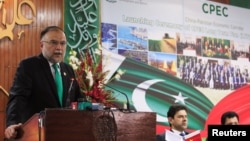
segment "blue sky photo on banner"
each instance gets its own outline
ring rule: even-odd
[[[228,110],[226,106],[220,106],[236,98],[237,107],[229,107],[233,110],[237,111],[242,117],[241,121],[244,123],[250,122],[244,113],[250,109],[245,106],[245,102],[244,98],[238,98],[238,92],[246,91],[248,89],[250,64],[249,66],[250,29],[245,17],[250,16],[249,10],[208,1],[192,0],[132,0],[105,0],[89,2],[88,6],[79,0],[78,2],[64,1],[69,5],[70,9],[65,10],[65,28],[69,35],[69,48],[83,48],[89,41],[93,47],[96,43],[99,28],[97,23],[99,19],[96,19],[93,13],[89,12],[90,6],[94,7],[94,11],[97,12],[96,5],[100,5],[100,22],[101,38],[104,56],[108,57],[109,61],[107,69],[111,71],[109,78],[119,69],[127,70],[119,81],[112,81],[109,85],[127,94],[131,103],[132,108],[138,111],[151,111],[157,113],[157,133],[164,131],[168,126],[166,115],[167,110],[170,105],[174,103],[181,103],[186,105],[190,109],[189,122],[189,129],[194,130],[203,130],[209,122],[215,124],[219,123],[220,115],[223,111]],[[117,94],[119,99],[125,99],[124,96]],[[214,7],[218,8],[214,11],[210,9]]]

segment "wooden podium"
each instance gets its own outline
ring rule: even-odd
[[[15,139],[15,141],[152,141],[156,140],[156,113],[150,112],[126,112],[106,110],[96,111],[88,111],[65,109],[46,109],[45,111],[35,115],[30,118],[23,126],[21,137],[19,139]]]

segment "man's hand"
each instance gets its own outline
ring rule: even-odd
[[[21,128],[22,127],[22,123],[17,124],[11,125],[5,129],[5,138],[8,139],[15,139],[17,136],[17,130]]]

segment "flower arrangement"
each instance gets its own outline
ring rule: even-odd
[[[110,80],[107,80],[106,77],[108,75],[109,71],[103,71],[103,67],[106,67],[103,64],[102,56],[101,52],[101,48],[100,47],[96,49],[95,48],[94,54],[96,58],[94,59],[90,52],[90,49],[86,49],[86,51],[84,52],[79,52],[80,56],[78,58],[77,55],[78,55],[76,51],[72,49],[69,53],[69,63],[73,68],[75,72],[77,81],[78,81],[80,88],[82,93],[86,95],[88,101],[92,102],[93,103],[102,103],[106,106],[113,106],[112,102],[116,100],[116,98],[112,95],[112,91],[110,90],[106,90],[104,89],[104,85],[114,79],[120,79],[121,75],[126,72],[119,69],[116,73]]]

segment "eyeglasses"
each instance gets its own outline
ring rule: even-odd
[[[60,44],[62,46],[66,46],[66,42],[65,41],[61,41],[61,42],[54,40],[50,40],[52,41],[40,41],[43,42],[47,43],[53,46],[58,46]]]

